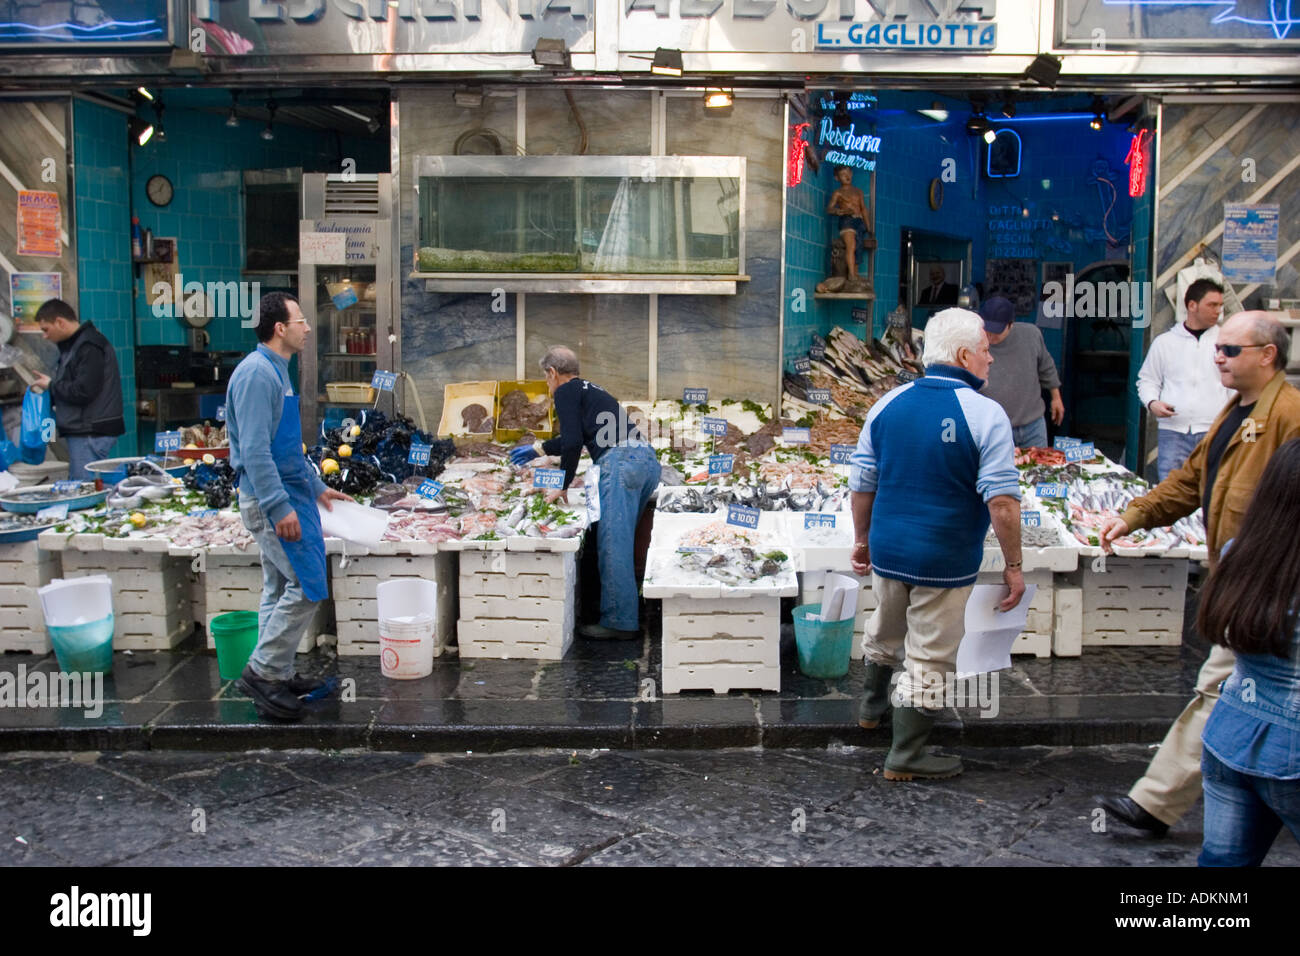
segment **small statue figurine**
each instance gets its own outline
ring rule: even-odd
[[[853,172],[849,166],[837,166],[834,175],[840,187],[831,194],[826,213],[838,217],[837,228],[845,249],[844,256],[847,274],[840,289],[828,289],[824,291],[871,292],[870,284],[858,275],[857,259],[870,240],[869,219],[863,192],[852,184]],[[835,281],[833,277],[823,284],[829,285]]]

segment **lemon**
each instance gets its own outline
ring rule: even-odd
[[[338,456],[341,458],[349,458],[352,454],[352,450],[351,445],[343,444],[338,447]]]
[[[324,458],[321,463],[321,472],[325,475],[329,475],[339,472],[339,463],[331,458]]]
[[[306,455],[307,447],[304,442],[302,445],[302,453]]]
[[[209,453],[203,455],[202,459],[203,463],[208,465],[212,465],[216,462],[216,457]]]
[[[353,425],[349,431],[348,436],[353,438],[358,437],[361,433],[361,427],[358,425]]]
[[[191,458],[184,458],[182,460],[185,465],[189,466],[193,465],[195,460]]]
[[[140,512],[135,512],[131,514],[129,519],[132,526],[138,529],[143,528],[147,521],[146,516]]]

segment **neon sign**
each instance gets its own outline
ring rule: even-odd
[[[1148,158],[1147,147],[1151,133],[1147,130],[1143,129],[1133,136],[1130,148],[1125,161],[1129,166],[1129,197],[1140,197],[1145,194],[1148,176]]]
[[[847,129],[836,128],[832,117],[823,117],[820,124],[817,145],[839,147],[828,151],[825,156],[825,161],[837,165],[869,171],[876,169],[876,160],[863,154],[878,154],[881,146],[881,138],[870,134],[856,134],[855,124],[850,124]]]
[[[804,122],[791,127],[790,150],[787,160],[787,169],[786,186],[791,187],[797,185],[802,182],[805,165],[805,149],[807,144],[803,137],[804,133],[811,127],[810,123]]]

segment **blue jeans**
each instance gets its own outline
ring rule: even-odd
[[[601,625],[613,629],[631,631],[639,629],[639,595],[634,566],[635,533],[642,514],[660,480],[661,467],[654,451],[648,444],[615,446],[599,459],[600,520],[597,524],[597,543],[601,590]]]
[[[1187,434],[1165,429],[1158,429],[1158,452],[1157,467],[1158,481],[1162,481],[1185,462],[1200,441],[1206,437],[1207,432]]]
[[[1230,768],[1206,749],[1202,756],[1204,803],[1203,847],[1197,863],[1202,867],[1239,867],[1260,865],[1284,824],[1300,841],[1300,780],[1282,780],[1244,774]]]
[[[111,436],[85,435],[63,436],[68,449],[69,461],[69,480],[94,480],[94,476],[85,470],[85,464],[108,457],[117,439]]]
[[[307,599],[273,525],[265,517],[258,503],[251,498],[240,503],[241,521],[253,536],[260,550],[263,575],[263,590],[259,613],[259,638],[248,664],[258,676],[268,680],[287,680],[294,675],[294,658],[305,629],[317,608],[317,603]]]
[[[1024,425],[1013,427],[1013,439],[1015,446],[1020,448],[1033,447],[1047,447],[1047,430],[1045,418],[1040,417]]]

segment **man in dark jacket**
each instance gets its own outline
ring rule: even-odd
[[[89,480],[94,477],[84,469],[87,463],[108,457],[117,437],[124,433],[123,400],[119,370],[113,346],[90,322],[80,323],[72,307],[61,299],[50,299],[37,310],[36,317],[45,339],[58,345],[59,355],[53,376],[38,375],[33,387],[50,390],[55,422],[68,447],[70,479]]]

